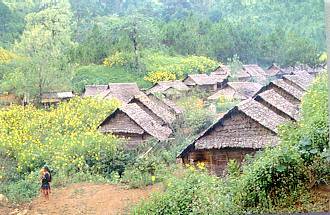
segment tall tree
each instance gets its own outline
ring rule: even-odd
[[[134,14],[124,17],[120,18],[116,23],[111,26],[111,38],[113,41],[114,47],[119,50],[126,53],[132,53],[132,59],[133,57],[132,65],[132,69],[138,72],[142,72],[143,66],[141,60],[142,54],[142,50],[147,49],[151,49],[159,46],[159,30],[153,21],[153,20],[138,13],[132,13]]]
[[[14,75],[12,73],[5,78],[5,86],[9,87],[14,86],[14,90],[19,94],[27,94],[40,100],[42,93],[49,91],[69,89],[71,76],[69,68],[69,60],[67,56],[69,50],[72,45],[71,38],[71,24],[72,14],[70,9],[70,5],[67,0],[60,0],[56,1],[46,0],[40,4],[40,11],[26,15],[26,26],[20,41],[15,46],[15,51],[22,56],[24,56],[24,60],[16,63],[17,66]]]

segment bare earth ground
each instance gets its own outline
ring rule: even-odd
[[[41,197],[36,198],[31,204],[22,206],[20,210],[28,209],[28,215],[51,215],[55,214],[62,215],[62,214],[69,215],[75,215],[82,214],[87,215],[92,214],[103,215],[122,214],[126,214],[131,206],[143,199],[148,197],[151,192],[160,190],[160,186],[155,185],[140,189],[126,189],[126,188],[114,185],[104,184],[97,185],[84,183],[85,184],[75,184],[62,189],[53,190],[49,201],[47,202]],[[8,214],[14,210],[14,208],[0,208],[0,214]]]

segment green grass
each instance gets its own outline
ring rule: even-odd
[[[102,84],[128,82],[136,82],[140,88],[146,88],[150,87],[150,83],[143,80],[144,74],[137,74],[131,71],[129,71],[123,67],[114,67],[110,68],[105,66],[99,65],[90,65],[84,66],[79,67],[75,70],[75,74],[72,83],[73,87],[76,92],[82,92],[85,85],[96,84]]]

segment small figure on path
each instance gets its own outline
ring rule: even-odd
[[[49,169],[48,166],[44,166],[41,171],[41,191],[43,194],[46,200],[49,200],[49,195],[51,192],[50,184],[51,180],[51,174]]]

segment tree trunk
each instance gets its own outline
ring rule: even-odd
[[[134,66],[137,72],[140,72],[139,57],[138,47],[137,36],[137,32],[136,25],[134,25],[133,29],[132,40],[134,52],[134,64],[135,64]]]

